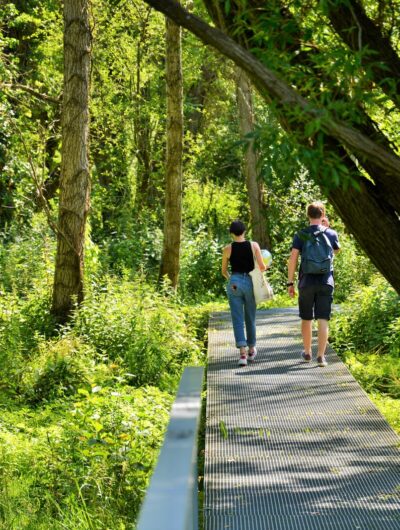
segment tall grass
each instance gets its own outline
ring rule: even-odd
[[[356,378],[364,387],[394,429],[400,432],[400,301],[399,296],[382,277],[377,275],[370,285],[359,288],[352,293],[336,315],[331,325],[331,341]]]
[[[196,311],[193,305],[186,311],[176,298],[145,284],[142,278],[129,279],[105,277],[90,290],[82,307],[77,309],[69,326],[58,331],[48,317],[50,300],[46,286],[38,281],[35,293],[17,296],[12,292],[5,293],[1,300],[0,343],[4,371],[0,391],[0,527],[18,530],[55,529],[78,529],[115,530],[134,528],[136,517],[162,442],[171,404],[184,366],[204,362],[203,339],[208,310]]]

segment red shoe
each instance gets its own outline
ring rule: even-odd
[[[242,354],[240,357],[238,362],[239,366],[246,366],[247,364],[247,358],[246,354]]]
[[[254,361],[255,358],[257,354],[257,351],[255,347],[253,351],[254,352],[249,352],[247,358],[247,360],[251,362]]]

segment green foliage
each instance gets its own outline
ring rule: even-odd
[[[2,414],[2,428],[0,432],[0,473],[1,479],[0,522],[9,528],[28,529],[68,528],[81,529],[116,529],[132,528],[156,458],[158,449],[162,441],[172,396],[152,387],[137,389],[122,387],[114,390],[97,386],[88,390],[80,388],[74,402],[57,402],[41,410],[40,414],[34,414],[28,409],[15,410]]]
[[[157,277],[160,263],[162,248],[162,232],[155,221],[149,215],[146,220],[144,217],[136,220],[135,226],[129,226],[125,231],[121,231],[104,240],[100,245],[99,259],[101,263],[101,271],[116,274],[122,274],[126,271],[133,271],[133,274],[139,273],[144,275],[153,280]]]
[[[400,401],[398,398],[396,399],[378,392],[371,392],[369,396],[394,430],[400,435]]]
[[[341,310],[336,316],[331,329],[334,339],[334,343],[337,348],[368,352],[387,353],[390,349],[390,344],[399,343],[396,334],[398,330],[398,320],[400,316],[400,303],[399,296],[387,283],[382,277],[376,276],[371,285],[363,287],[358,286],[346,303],[341,306]]]
[[[99,354],[114,362],[122,362],[126,366],[132,384],[137,385],[152,384],[164,388],[171,388],[181,373],[182,367],[190,363],[196,363],[200,353],[199,344],[193,339],[190,329],[187,328],[184,314],[174,299],[157,292],[155,288],[137,278],[134,282],[110,280],[100,290],[99,287],[88,296],[80,310],[76,313],[73,324],[75,333],[94,347]]]
[[[38,352],[25,364],[20,386],[20,391],[27,402],[34,405],[60,397],[76,393],[79,387],[89,382],[90,369],[94,370],[94,352],[77,338],[67,336],[51,341],[41,341],[38,345]]]
[[[51,325],[40,317],[48,313],[48,306],[40,298],[41,291],[23,298],[10,293],[2,297],[0,334],[3,378],[0,387],[0,407],[2,411],[2,423],[0,431],[0,526],[18,529],[63,528],[118,530],[133,526],[157,456],[168,417],[168,410],[184,365],[203,361],[202,343],[205,339],[205,329],[211,308],[182,307],[178,300],[171,296],[166,286],[158,290],[144,283],[143,279],[105,278],[102,284],[93,284],[85,303],[76,313],[69,327],[59,330],[59,335],[49,338]],[[159,388],[149,387],[154,382]]]
[[[342,357],[356,378],[368,392],[377,392],[400,400],[400,357],[380,354],[367,354],[347,352]]]
[[[296,303],[286,296],[286,266],[293,234],[305,223],[305,205],[322,194],[320,189],[310,182],[310,176],[324,188],[352,181],[340,160],[324,150],[324,121],[328,115],[358,124],[360,102],[396,143],[398,139],[398,112],[370,86],[370,72],[360,67],[363,51],[352,55],[328,27],[320,12],[298,1],[287,4],[295,20],[284,22],[278,4],[266,4],[269,13],[257,17],[252,51],[325,111],[306,126],[307,145],[298,146],[305,138],[286,135],[274,117],[277,109],[267,110],[259,98],[255,102],[258,129],[244,141],[239,141],[232,65],[184,32],[185,133],[183,237],[179,291],[172,294],[167,285],[156,285],[162,245],[165,110],[163,17],[142,2],[92,1],[94,41],[91,110],[92,205],[85,257],[86,300],[66,329],[57,329],[49,313],[53,275],[55,243],[37,197],[36,184],[56,187],[60,169],[60,106],[46,102],[39,94],[59,98],[62,85],[62,11],[57,0],[28,0],[24,2],[3,2],[0,7],[0,112],[0,226],[3,245],[0,250],[0,361],[2,372],[0,387],[0,527],[19,529],[132,529],[163,435],[171,399],[184,365],[203,362],[209,311],[227,308],[221,268],[221,250],[228,241],[227,226],[234,217],[249,222],[249,206],[241,168],[244,144],[253,139],[260,153],[260,175],[266,187],[268,214],[266,221],[271,238],[274,263],[268,274],[277,296],[263,308]],[[332,214],[344,249],[336,261],[336,301],[347,301],[332,328],[336,343],[366,388],[375,393],[376,401],[396,417],[400,342],[400,314],[397,295],[379,278],[370,283],[373,268]],[[237,33],[245,31],[246,2],[223,1],[223,10],[238,21]],[[57,218],[57,194],[49,201],[50,215]],[[288,128],[303,115],[287,112]],[[15,83],[25,84],[38,94],[14,88]],[[366,8],[377,17],[382,15],[368,2]],[[385,7],[383,27],[391,28]]]
[[[197,301],[208,301],[224,294],[224,288],[225,282],[221,272],[222,249],[219,241],[211,238],[205,230],[200,229],[190,240],[184,240],[181,256],[180,285],[180,291],[183,299],[189,303]]]
[[[182,308],[186,317],[188,326],[195,334],[196,338],[206,345],[208,338],[208,325],[210,314],[211,312],[220,311],[225,311],[227,308],[227,302],[223,300],[224,301],[203,303],[199,305],[186,305]]]
[[[42,284],[44,280],[50,290],[53,282],[55,245],[54,236],[49,228],[47,220],[44,214],[35,214],[30,218],[30,223],[23,226],[15,224],[2,234],[3,238],[3,244],[0,248],[0,284],[2,290],[25,296],[36,289],[36,284]]]
[[[358,287],[368,285],[376,272],[376,270],[370,261],[360,249],[352,237],[344,231],[344,227],[339,223],[338,231],[341,248],[340,253],[335,257],[334,264],[335,290],[335,302],[340,303],[346,301]],[[336,229],[334,225],[331,228]]]
[[[400,348],[400,317],[398,317],[389,324],[388,329],[388,333],[384,340],[385,344],[388,349],[390,354],[399,356]]]
[[[233,218],[239,218],[242,208],[242,198],[240,193],[244,186],[234,182],[230,179],[221,185],[216,184],[210,180],[204,183],[198,182],[193,182],[189,183],[185,191],[183,203],[184,223],[187,230],[186,234],[186,238],[191,236],[191,231],[195,235],[201,234],[203,230],[211,237],[216,237],[225,238],[228,232],[228,228]]]
[[[398,295],[378,274],[368,286],[360,287],[352,295],[341,307],[340,311],[336,313],[331,325],[331,342],[335,348],[341,355],[355,377],[369,393],[375,403],[394,429],[400,432],[399,414],[400,410],[400,347],[400,299]]]
[[[49,337],[55,334],[55,323],[49,312],[50,305],[49,294],[46,289],[38,290],[30,294],[24,299],[19,298],[12,294],[3,294],[0,298],[0,361],[2,368],[3,379],[2,383],[3,387],[7,387],[11,390],[18,388],[26,362],[35,352],[42,337]]]

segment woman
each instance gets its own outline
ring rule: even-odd
[[[258,243],[245,240],[245,232],[246,228],[243,222],[236,220],[231,223],[229,230],[233,240],[232,244],[226,246],[223,251],[222,262],[222,275],[228,280],[227,291],[236,345],[240,351],[239,366],[246,366],[248,361],[253,361],[256,356],[256,305],[254,297],[252,280],[249,273],[254,267],[254,255],[261,271],[266,270]],[[230,263],[231,273],[227,270]],[[244,329],[246,327],[246,336]]]

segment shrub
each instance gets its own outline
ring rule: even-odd
[[[389,396],[396,399],[400,399],[400,358],[394,358],[389,355],[371,354],[362,353],[345,352],[343,356],[346,363],[349,367],[356,378],[368,392],[378,391],[378,392]]]
[[[74,336],[65,336],[58,340],[39,342],[39,352],[25,366],[21,382],[22,392],[27,402],[35,405],[43,401],[49,401],[61,396],[74,394],[79,387],[90,381],[89,374],[94,365],[94,351]]]
[[[341,249],[340,253],[335,257],[334,264],[335,290],[335,300],[337,303],[345,301],[349,297],[362,286],[368,285],[376,273],[376,270],[371,262],[359,248],[352,237],[346,234],[339,234]]]
[[[20,374],[24,369],[26,361],[35,353],[39,342],[44,338],[49,337],[55,334],[55,327],[54,320],[50,314],[50,298],[47,286],[41,287],[38,283],[36,290],[29,292],[26,298],[19,297],[12,293],[4,293],[0,298],[0,361],[2,369],[3,380],[10,387],[18,386]]]
[[[38,282],[44,285],[51,286],[53,278],[55,245],[55,238],[48,225],[47,220],[43,212],[32,216],[29,226],[25,225],[22,232],[21,227],[14,225],[8,232],[3,235],[3,243],[0,247],[0,270],[1,286],[3,290],[13,292],[26,297],[35,290],[35,286]]]
[[[210,302],[205,304],[184,306],[182,308],[186,317],[187,326],[189,331],[194,334],[199,341],[200,341],[204,346],[208,338],[208,324],[211,312],[216,311],[227,311],[227,301],[219,302]]]
[[[331,325],[332,343],[338,349],[344,360],[356,378],[371,395],[378,407],[394,428],[399,429],[399,422],[394,421],[395,411],[399,409],[399,405],[395,400],[400,398],[400,358],[399,354],[400,334],[400,298],[381,276],[376,276],[369,286],[364,287],[355,293],[352,299],[343,304],[341,311],[335,315]]]
[[[48,528],[59,530],[67,528],[109,530],[134,527],[137,514],[162,442],[172,397],[155,388],[133,389],[129,387],[103,388],[80,389],[73,403],[56,401],[33,414],[27,409],[2,412],[2,426],[0,433],[0,520],[4,527],[22,530]]]
[[[221,273],[222,245],[219,241],[211,238],[202,228],[190,238],[183,241],[181,257],[180,282],[180,293],[184,300],[189,303],[212,300],[219,296],[224,296],[225,293],[224,289],[225,281]]]
[[[127,229],[127,231],[113,234],[102,242],[102,249],[99,256],[104,271],[112,273],[123,275],[124,271],[129,270],[135,273],[139,272],[143,274],[155,276],[158,272],[162,249],[162,232],[153,220],[152,220],[150,213],[146,219],[139,219],[134,228]]]
[[[173,297],[167,297],[161,292],[155,292],[155,288],[145,284],[140,278],[132,282],[109,279],[103,289],[92,293],[76,313],[73,324],[75,333],[94,346],[97,352],[112,361],[124,363],[131,375],[131,382],[137,386],[149,384],[167,388],[178,379],[184,365],[197,362],[200,351],[200,346],[186,326],[185,315]]]
[[[228,228],[232,220],[238,217],[241,209],[241,198],[238,189],[237,183],[231,180],[224,180],[222,186],[209,180],[203,183],[192,181],[187,184],[183,200],[183,207],[184,223],[187,229],[195,234],[200,228],[205,231],[212,237],[227,236]]]
[[[388,333],[384,340],[387,347],[392,356],[400,357],[400,317],[397,317],[388,327]]]
[[[352,298],[342,305],[342,309],[335,317],[331,326],[331,332],[336,348],[358,350],[365,352],[389,352],[393,344],[398,344],[399,338],[398,333],[399,329],[398,320],[400,316],[400,299],[398,295],[381,276],[376,275],[370,286],[365,286],[354,292]]]

